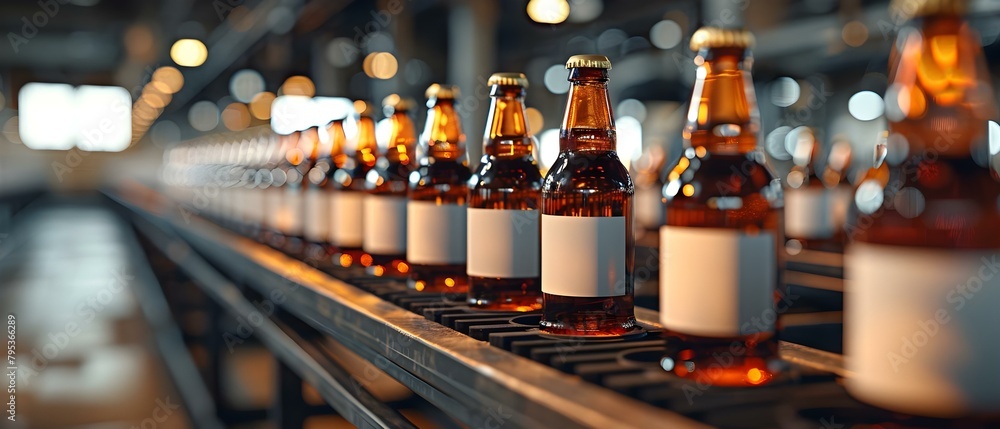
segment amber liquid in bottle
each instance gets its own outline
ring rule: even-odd
[[[895,43],[885,104],[889,127],[888,158],[904,158],[896,167],[874,169],[859,185],[855,195],[860,216],[845,255],[846,288],[853,292],[845,295],[845,353],[849,370],[856,374],[845,383],[851,395],[882,408],[914,414],[948,417],[971,414],[995,415],[1000,409],[1000,349],[995,328],[1000,324],[1000,281],[996,256],[1000,251],[998,202],[1000,198],[996,158],[990,156],[987,131],[998,112],[978,36],[960,14],[966,1],[927,2],[942,9],[912,20]]]
[[[353,157],[345,159],[341,166],[331,172],[328,178],[328,186],[336,193],[333,224],[330,229],[330,240],[338,249],[333,256],[333,264],[343,267],[360,266],[362,260],[371,260],[363,250],[363,200],[366,193],[365,177],[375,168],[379,153],[375,131],[375,122],[370,109],[360,113],[356,120],[357,132],[355,139],[355,152]]]
[[[409,102],[396,97],[385,106],[390,112],[391,134],[385,155],[377,160],[375,166],[366,174],[365,187],[366,191],[363,227],[364,232],[363,251],[360,261],[368,273],[377,276],[406,276],[409,272],[409,266],[406,260],[406,201],[408,193],[409,175],[414,169],[416,136],[413,122],[408,115]]]
[[[842,251],[835,243],[835,238],[842,225],[835,225],[833,207],[835,194],[819,176],[818,165],[822,150],[817,137],[810,128],[800,127],[797,132],[796,142],[793,148],[793,167],[785,178],[784,204],[785,208],[784,220],[786,241],[784,250],[790,255],[799,255],[803,250]]]
[[[566,112],[560,132],[560,153],[544,180],[542,191],[542,264],[543,314],[540,326],[543,331],[550,334],[591,337],[620,336],[635,331],[633,286],[634,238],[632,231],[634,184],[616,152],[616,137],[607,89],[608,75],[607,68],[571,68],[569,79],[571,83]],[[607,264],[607,260],[574,260],[575,252],[569,249],[560,249],[553,253],[546,245],[546,234],[552,231],[548,216],[582,218],[619,218],[624,222],[620,232],[624,245],[624,255],[612,255],[612,259],[625,263],[605,270],[610,277],[593,279],[600,291],[596,296],[575,296],[565,293],[554,293],[546,277],[565,278],[574,270],[598,271],[594,265]],[[583,253],[593,255],[602,251],[593,249],[578,249]],[[554,237],[558,241],[571,240],[570,236]],[[550,260],[560,260],[568,263],[550,265]],[[596,247],[605,247],[601,240],[594,240]],[[619,240],[617,230],[609,239]],[[571,228],[562,228],[570,235],[574,233]],[[546,273],[554,267],[560,272]],[[624,273],[613,272],[621,267]],[[560,221],[579,219],[554,219]]]
[[[466,272],[466,204],[468,197],[468,183],[471,176],[464,148],[464,136],[455,107],[455,94],[451,88],[442,88],[437,93],[429,92],[427,123],[419,141],[426,156],[420,160],[420,165],[410,176],[407,235],[407,257],[411,272],[409,282],[410,287],[418,291],[460,294],[463,302],[468,288],[468,278]],[[437,222],[444,218],[450,220],[442,224]],[[424,213],[419,212],[423,206]]]
[[[775,300],[782,252],[781,185],[763,163],[763,154],[757,150],[758,115],[744,47],[714,47],[709,49],[701,48],[696,62],[700,68],[690,106],[682,156],[669,168],[664,193],[666,201],[666,223],[661,229],[661,322],[667,330],[667,350],[662,363],[663,369],[706,385],[747,386],[762,384],[773,378],[769,365],[777,355]]]
[[[285,196],[282,219],[284,240],[283,249],[286,253],[295,256],[301,256],[305,247],[303,233],[305,188],[306,176],[315,160],[308,157],[320,143],[319,138],[319,131],[317,127],[311,127],[301,133],[296,149],[290,152],[286,157],[289,163],[288,167],[284,169],[285,179],[284,187],[285,191]]]
[[[539,241],[539,211],[541,207],[541,175],[532,153],[537,143],[527,128],[524,103],[525,87],[513,84],[493,84],[491,90],[491,106],[484,139],[483,157],[471,181],[469,201],[470,217],[469,244],[469,280],[468,303],[475,308],[487,310],[528,311],[541,309],[542,301],[540,278]],[[512,227],[516,237],[507,239],[512,248],[492,249],[504,253],[498,256],[483,252],[482,257],[475,253],[482,251],[474,246],[498,246],[494,243],[477,240],[477,233],[486,233],[474,229],[474,209],[514,211],[511,219],[505,219],[504,231]],[[492,276],[476,275],[476,257],[489,258],[504,258],[505,275],[500,276],[500,268]],[[535,258],[525,257],[525,261],[532,267],[516,267],[514,252],[532,254]],[[483,270],[496,269],[488,261]],[[521,247],[517,245],[521,240],[530,242]],[[524,275],[517,270],[526,270],[530,275]],[[491,228],[486,223],[482,228]]]

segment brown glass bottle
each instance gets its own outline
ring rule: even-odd
[[[833,219],[833,193],[819,176],[818,166],[822,151],[817,137],[811,128],[803,126],[795,129],[788,134],[795,139],[792,152],[793,167],[785,177],[784,201],[785,249],[789,255],[799,255],[804,249],[834,251],[840,250],[834,243],[838,228]]]
[[[831,194],[830,204],[831,214],[831,221],[835,229],[831,243],[834,251],[842,253],[847,241],[846,227],[848,216],[853,203],[853,174],[851,170],[853,151],[850,140],[835,138],[828,155],[826,164],[820,178]]]
[[[334,197],[328,177],[331,173],[344,163],[345,158],[344,149],[346,138],[343,119],[337,119],[329,123],[310,157],[311,166],[306,174],[304,182],[304,210],[303,233],[306,248],[304,254],[307,261],[312,264],[325,265],[336,248],[329,240],[329,232],[332,225],[330,213],[333,209]]]
[[[858,228],[845,253],[845,350],[847,369],[855,375],[845,381],[850,394],[876,406],[913,414],[950,417],[971,414],[996,414],[1000,408],[1000,346],[995,328],[1000,325],[1000,267],[1000,235],[994,231],[1000,222],[997,164],[992,164],[987,131],[996,128],[997,107],[979,38],[964,18],[967,1],[943,0],[939,1],[893,1],[894,13],[908,21],[899,33],[891,59],[885,114],[889,124],[888,159],[902,157],[898,172],[884,185],[870,177],[859,185],[856,197],[866,228]]]
[[[264,232],[263,237],[264,242],[275,248],[283,249],[287,241],[286,236],[292,214],[287,202],[287,172],[297,166],[304,156],[299,148],[300,132],[296,131],[288,135],[280,135],[269,163],[266,179],[268,185],[266,189],[265,202],[267,206],[267,228]]]
[[[285,179],[283,186],[284,192],[284,205],[280,212],[279,221],[282,225],[284,240],[282,248],[285,252],[294,255],[301,255],[304,248],[303,226],[304,218],[304,204],[306,175],[311,167],[312,161],[309,157],[320,143],[318,127],[311,127],[300,134],[296,148],[286,154],[287,166],[282,169]]]
[[[660,320],[667,332],[667,349],[662,364],[664,369],[707,385],[752,386],[770,381],[777,349],[775,300],[782,254],[782,190],[779,182],[765,166],[763,154],[756,148],[759,119],[750,73],[749,51],[754,37],[746,31],[702,27],[692,37],[691,48],[698,53],[695,62],[699,68],[684,132],[684,151],[669,170],[663,192],[666,201],[665,224],[661,229]]]
[[[434,84],[426,92],[428,109],[426,125],[419,141],[424,156],[419,161],[419,167],[409,176],[410,186],[407,213],[407,258],[411,270],[409,284],[414,290],[429,292],[444,292],[464,295],[468,287],[466,268],[467,251],[466,247],[468,182],[471,175],[464,147],[465,138],[455,107],[455,101],[459,88]]]
[[[566,111],[560,131],[560,153],[545,177],[542,190],[542,272],[543,310],[541,329],[550,334],[592,337],[619,336],[635,330],[633,285],[634,237],[632,230],[634,184],[616,152],[616,136],[607,88],[610,60],[600,55],[578,55],[570,58],[566,64],[571,84]]]
[[[365,180],[366,195],[364,200],[363,249],[365,253],[361,258],[361,263],[369,273],[378,276],[388,275],[395,276],[406,276],[409,272],[409,266],[406,261],[407,215],[407,198],[410,172],[414,170],[416,136],[413,122],[407,114],[413,103],[396,95],[391,95],[384,100],[384,108],[391,124],[391,133],[385,154],[376,161],[376,165],[367,174]]]
[[[470,182],[468,216],[468,267],[469,281],[468,302],[471,307],[488,310],[525,311],[539,310],[542,304],[540,280],[540,236],[539,211],[541,207],[541,175],[532,153],[537,143],[526,125],[524,99],[528,81],[521,73],[496,73],[489,79],[491,102],[480,163]]]
[[[632,166],[634,171],[633,176],[636,189],[635,202],[635,233],[638,246],[658,248],[659,238],[659,229],[664,222],[662,190],[663,186],[663,171],[666,162],[666,158],[663,148],[659,146],[650,146]]]
[[[362,248],[364,237],[363,223],[364,215],[365,181],[367,175],[375,166],[379,153],[375,131],[374,109],[366,102],[365,109],[359,112],[355,120],[356,134],[353,138],[355,144],[353,156],[345,159],[344,163],[329,174],[329,185],[333,191],[332,218],[329,240],[337,249],[337,253],[333,255],[333,263],[345,268],[360,264],[362,259],[366,256]]]

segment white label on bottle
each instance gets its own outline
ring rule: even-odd
[[[583,217],[548,215],[543,214],[541,236],[542,262],[541,279],[543,293],[574,297],[609,297],[626,295],[626,234],[632,232],[626,230],[625,217]]]
[[[365,193],[357,191],[338,191],[331,194],[331,210],[328,218],[332,217],[332,227],[330,231],[330,240],[334,245],[342,247],[361,247],[364,239],[363,227]]]
[[[824,239],[832,237],[834,229],[831,213],[831,194],[824,188],[792,188],[786,190],[784,194],[785,214],[785,232],[788,238]]]
[[[315,243],[321,243],[326,242],[327,235],[327,231],[329,227],[330,195],[327,191],[315,188],[311,188],[305,193],[304,200],[304,215],[303,236],[307,241]]]
[[[270,187],[265,189],[265,204],[267,204],[267,224],[271,229],[283,233],[281,221],[281,212],[283,211],[285,195],[283,189],[279,187]]]
[[[449,204],[438,204],[432,201],[409,201],[408,205],[407,244],[407,261],[416,264],[460,264],[466,262],[467,252],[467,242],[466,238],[467,224],[467,209],[465,205]]]
[[[472,276],[496,278],[525,278],[538,277],[540,272],[540,234],[538,210],[506,210],[475,208],[468,208],[468,250],[467,273]]]
[[[378,255],[389,255],[402,254],[406,252],[407,201],[406,197],[394,196],[366,195],[364,199],[363,246],[364,251],[370,253]]]
[[[1000,333],[1000,249],[972,251],[956,249],[913,248],[855,242],[845,251],[845,351],[847,368],[855,374],[846,380],[851,394],[880,407],[922,415],[951,415],[970,412],[996,411],[1000,405]]]
[[[662,200],[662,189],[656,186],[637,188],[635,198],[636,209],[635,211],[636,221],[640,227],[648,229],[654,229],[660,227],[664,222],[664,204]]]
[[[284,226],[281,230],[286,236],[299,236],[302,234],[303,206],[303,193],[302,189],[294,188],[287,188],[284,199],[283,210],[280,212],[279,221]]]
[[[777,268],[774,237],[770,233],[751,235],[734,229],[668,226],[660,228],[660,298],[661,302],[660,319],[665,328],[684,334],[711,337],[732,337],[773,331],[776,318],[773,302]]]

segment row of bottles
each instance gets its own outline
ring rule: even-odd
[[[663,369],[710,385],[749,386],[764,384],[778,375],[778,308],[787,308],[790,298],[781,281],[786,249],[845,247],[845,348],[849,390],[859,398],[885,408],[917,414],[946,416],[997,411],[1000,344],[990,332],[999,322],[1000,286],[993,257],[1000,244],[988,228],[999,220],[997,176],[975,157],[985,150],[986,123],[996,112],[979,41],[964,19],[965,0],[895,0],[892,8],[908,20],[893,53],[887,104],[889,130],[873,168],[849,191],[850,145],[836,143],[822,163],[816,132],[806,129],[798,135],[784,189],[758,148],[759,116],[750,76],[752,35],[739,29],[701,28],[691,37],[698,72],[683,133],[684,150],[662,175],[639,175],[643,188],[660,188],[660,201],[642,210],[662,213],[659,229],[660,319],[667,338]],[[491,76],[491,104],[480,165],[469,172],[455,101],[457,88],[437,85],[427,89],[428,120],[419,139],[407,113],[413,103],[395,96],[384,102],[393,129],[384,153],[377,148],[371,111],[360,112],[353,138],[345,137],[344,120],[289,136],[258,138],[259,144],[231,143],[208,157],[203,145],[168,157],[208,164],[178,176],[168,162],[168,183],[187,184],[180,201],[190,201],[192,184],[211,176],[225,189],[239,190],[238,205],[255,204],[269,216],[246,215],[246,208],[228,207],[243,219],[265,225],[262,238],[289,251],[301,233],[306,253],[347,266],[357,261],[375,275],[405,275],[414,290],[467,294],[470,306],[493,310],[542,311],[541,330],[551,335],[618,337],[641,332],[633,315],[635,184],[615,153],[616,135],[607,87],[611,65],[606,57],[579,54],[566,63],[571,84],[559,140],[560,154],[543,180],[532,155],[535,143],[524,121],[526,80],[520,73]],[[302,223],[328,216],[327,230],[313,230],[285,217],[299,205],[313,211]],[[855,202],[852,216],[866,219],[864,228],[845,234],[850,199]],[[896,164],[883,163],[886,152],[899,151]],[[656,216],[644,216],[642,227],[650,228]]]

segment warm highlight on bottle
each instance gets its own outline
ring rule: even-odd
[[[483,156],[470,182],[468,216],[468,268],[469,281],[468,302],[470,306],[487,310],[530,311],[540,309],[542,302],[540,279],[540,241],[541,175],[532,153],[537,143],[526,124],[524,99],[528,82],[522,73],[496,73],[489,79],[491,102],[483,143]]]
[[[684,133],[684,151],[668,170],[663,192],[666,203],[665,224],[660,231],[661,260],[660,269],[661,322],[667,331],[667,351],[662,363],[664,369],[707,385],[752,386],[766,383],[772,376],[772,368],[768,364],[776,358],[776,288],[779,283],[782,196],[780,184],[765,166],[762,152],[757,150],[759,119],[750,73],[749,51],[754,37],[745,31],[702,27],[692,37],[691,48],[698,53],[695,60],[698,70]]]
[[[379,154],[375,131],[374,109],[366,102],[354,120],[356,131],[353,137],[353,153],[349,156],[344,155],[344,161],[340,167],[330,172],[328,176],[328,187],[332,190],[331,210],[328,214],[331,224],[327,239],[336,250],[332,257],[334,266],[349,267],[361,264],[362,260],[372,258],[363,251],[364,235],[364,204],[366,192],[365,178],[375,167]]]
[[[616,136],[607,86],[610,62],[606,57],[595,55],[579,55],[570,58],[566,65],[571,83],[566,110],[560,132],[560,153],[543,181],[541,233],[543,310],[541,325],[543,331],[550,334],[593,337],[624,335],[635,330],[633,283],[634,237],[632,229],[634,187],[628,172],[616,153]]]

